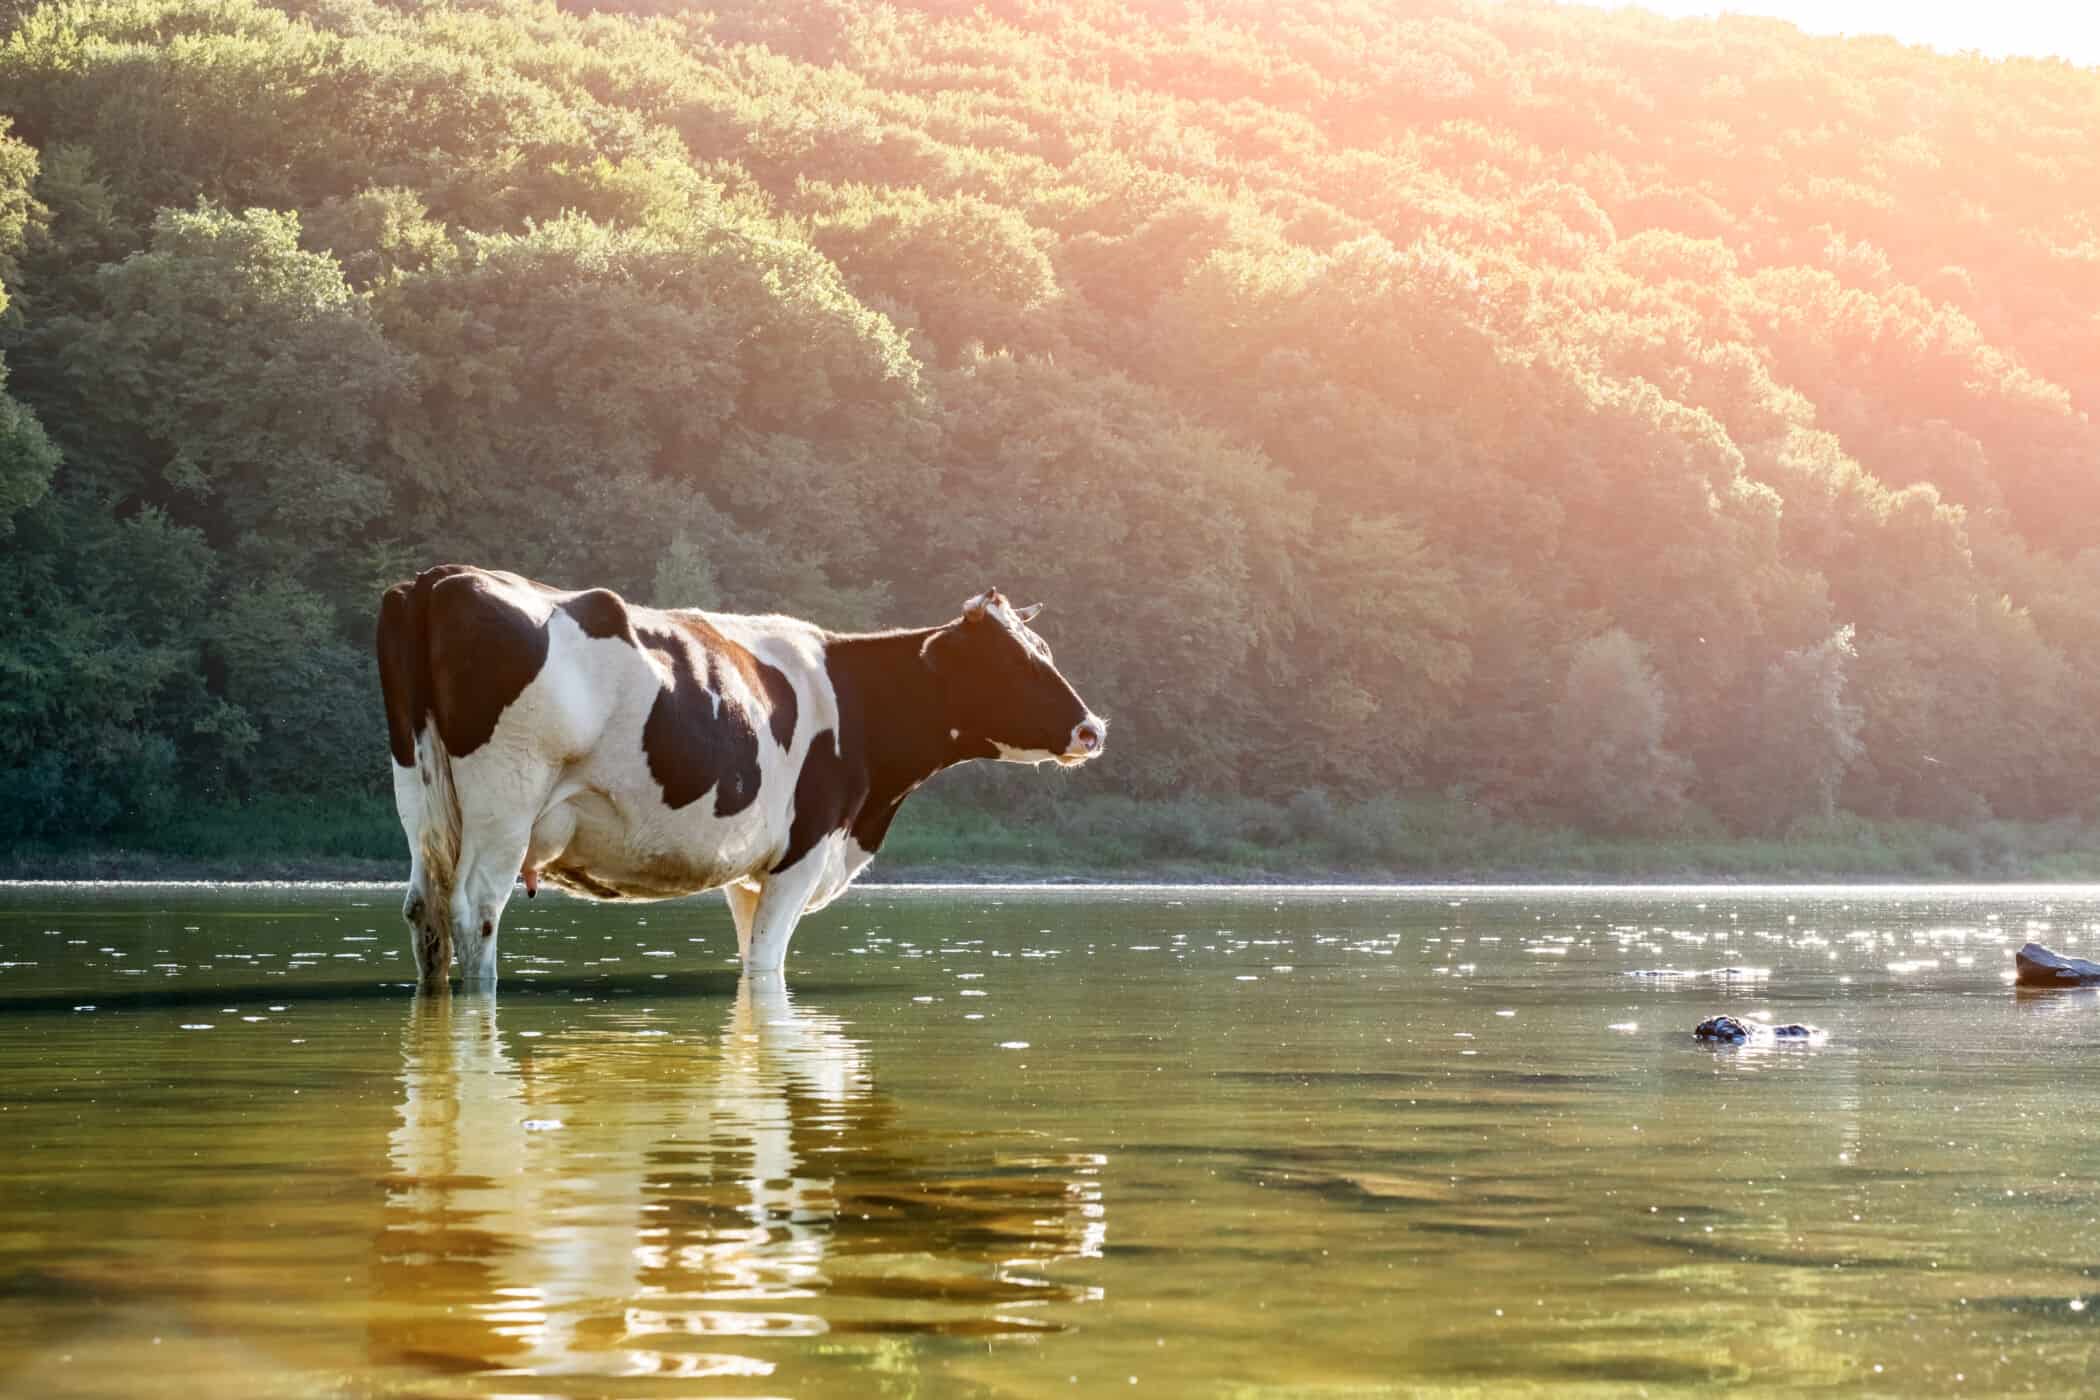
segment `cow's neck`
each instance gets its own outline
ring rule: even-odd
[[[968,759],[994,756],[997,750],[962,733],[952,719],[946,692],[923,658],[924,645],[937,629],[828,638],[826,660],[837,693],[846,761],[860,770],[867,784],[865,800],[851,827],[856,843],[871,854],[877,849],[903,799],[937,772]]]

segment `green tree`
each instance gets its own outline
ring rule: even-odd
[[[1584,818],[1604,830],[1654,833],[1666,830],[1681,819],[1691,770],[1688,762],[1665,747],[1668,705],[1663,687],[1639,643],[1622,630],[1612,629],[1578,645],[1569,663],[1565,685],[1550,718],[1562,799]]]
[[[837,263],[857,290],[907,308],[947,361],[953,362],[972,339],[993,348],[1023,348],[1042,343],[1061,289],[1043,245],[1046,241],[1019,212],[967,194],[936,200],[917,190],[880,191],[860,186],[812,191],[811,241]]]
[[[1749,735],[1749,754],[1720,806],[1740,827],[1774,833],[1803,818],[1827,820],[1833,816],[1843,778],[1862,753],[1863,710],[1847,696],[1850,669],[1856,660],[1852,627],[1842,627],[1815,646],[1788,650],[1765,670]]]
[[[352,574],[358,545],[389,509],[390,489],[374,465],[382,402],[403,381],[404,359],[387,345],[363,302],[351,292],[332,258],[299,250],[297,216],[258,209],[238,214],[208,206],[163,212],[155,221],[150,249],[101,269],[94,307],[53,323],[48,338],[60,344],[79,419],[93,426],[68,448],[76,468],[116,502],[148,502],[203,530],[216,547],[239,555],[244,574],[307,577],[340,605],[368,606]]]
[[[799,612],[839,626],[932,620],[989,582],[1049,601],[1045,635],[1116,729],[1115,755],[1058,790],[1200,800],[1446,793],[1496,809],[1634,830],[1710,812],[1762,832],[1831,810],[1958,822],[2082,816],[2100,772],[2100,480],[2096,92],[2092,72],[1570,7],[1227,2],[1184,14],[1118,0],[1075,6],[882,6],[832,0],[404,5],[377,0],[134,0],[10,7],[0,0],[0,578],[23,602],[0,629],[13,829],[64,834],[150,820],[173,790],[229,796],[381,785],[365,636],[378,586],[434,559],[467,558],[670,602]],[[1043,792],[988,775],[964,783],[979,801]]]
[[[0,540],[12,533],[12,517],[44,496],[58,464],[58,456],[33,412],[6,394],[5,362],[0,362]],[[20,277],[17,257],[33,227],[45,212],[31,192],[37,171],[36,152],[9,135],[6,119],[0,116],[0,319],[8,310],[8,285]]]
[[[214,561],[202,538],[149,507],[120,521],[85,500],[53,495],[24,513],[0,558],[0,583],[13,603],[0,618],[0,834],[10,838],[95,834],[117,827],[148,828],[173,816],[179,797],[198,799],[225,793],[223,759],[253,738],[242,716],[206,694],[195,636],[196,621],[206,610]]]

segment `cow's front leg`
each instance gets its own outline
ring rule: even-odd
[[[793,866],[766,875],[756,902],[749,941],[743,951],[745,972],[752,973],[781,971],[794,929],[830,866],[826,843],[820,843]]]
[[[762,890],[756,883],[741,879],[724,887],[723,891],[730,911],[737,935],[740,959],[748,964],[755,916]]]

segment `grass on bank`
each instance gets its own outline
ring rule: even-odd
[[[2100,826],[2079,819],[2042,823],[1988,822],[1961,828],[1845,817],[1797,826],[1783,837],[1754,839],[1699,832],[1664,838],[1599,836],[1564,827],[1507,822],[1451,798],[1411,797],[1344,803],[1310,791],[1285,804],[1245,799],[1138,800],[1053,794],[997,809],[934,795],[920,796],[901,815],[870,877],[940,879],[1491,880],[2100,880]],[[405,844],[389,798],[360,796],[329,802],[282,798],[202,808],[164,826],[86,842],[31,845],[0,854],[0,878],[398,878],[406,868]]]
[[[2044,823],[1985,822],[1968,829],[1850,817],[1798,826],[1781,838],[1746,838],[1709,834],[1663,837],[1603,836],[1565,827],[1510,823],[1448,798],[1402,798],[1340,804],[1315,791],[1284,805],[1249,800],[1140,802],[1108,797],[1042,804],[1016,818],[935,800],[907,812],[883,850],[883,863],[894,868],[1067,872],[1083,878],[1186,874],[1197,878],[1459,880],[1562,878],[1580,880],[1790,879],[2100,880],[2100,828],[2081,820]]]

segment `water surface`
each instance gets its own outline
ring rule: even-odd
[[[2011,949],[2030,936],[2092,957],[2100,943],[2100,889],[1213,891],[862,890],[802,926],[784,985],[739,980],[728,918],[715,901],[619,908],[548,898],[512,905],[495,996],[417,996],[394,890],[13,887],[0,905],[0,1394],[30,1396],[1344,1395],[1633,1393],[1645,1388],[2073,1393],[2100,1384],[2100,1143],[2092,1123],[2100,996],[2010,988]],[[1824,1026],[1823,1045],[1714,1050],[1687,1031],[1718,1010]],[[1728,966],[1768,973],[1729,979],[1628,975]]]

